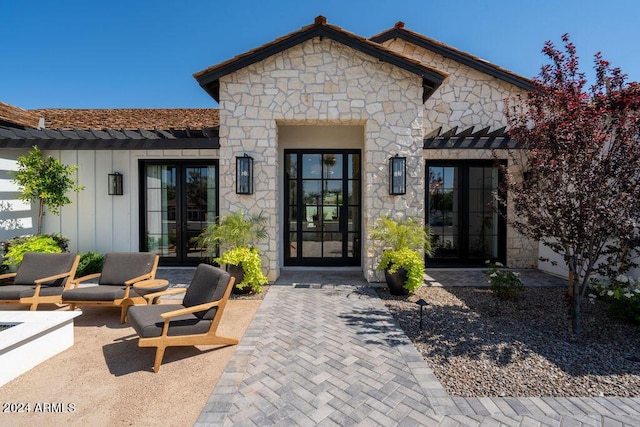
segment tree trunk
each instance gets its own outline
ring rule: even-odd
[[[573,258],[569,270],[569,279],[567,296],[569,307],[569,314],[571,319],[572,331],[575,335],[579,335],[581,332],[581,309],[580,305],[581,301],[579,289],[579,281],[576,273],[577,269],[576,267],[577,261]]]
[[[42,231],[41,229],[42,227],[42,221],[44,210],[44,204],[41,198],[39,201],[38,213],[37,224],[37,235],[40,235]]]
[[[575,335],[579,335],[581,332],[581,299],[577,279],[576,281],[574,277],[573,291],[572,304],[572,330]]]

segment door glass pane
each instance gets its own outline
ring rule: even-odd
[[[292,206],[288,208],[289,214],[288,218],[289,220],[291,225],[293,225],[293,227],[291,227],[291,230],[295,230],[295,226],[297,219],[297,208],[294,206]]]
[[[294,234],[301,241],[299,247],[285,251],[285,262],[289,265],[303,265],[307,262],[313,265],[321,265],[323,259],[332,259],[328,265],[354,265],[360,258],[360,155],[343,151],[318,153],[308,152],[285,153],[285,188],[288,195],[284,205],[289,207],[289,215],[285,231],[287,238],[291,239]],[[294,206],[299,209],[296,217],[291,210]],[[301,191],[296,196],[296,190]]]
[[[297,154],[287,154],[285,157],[285,165],[286,177],[289,179],[296,179],[297,177]]]
[[[297,201],[297,181],[295,180],[289,180],[288,183],[289,189],[288,187],[289,195],[289,205],[296,205]]]
[[[322,196],[321,189],[321,181],[317,180],[303,180],[303,203],[308,204],[319,205]]]
[[[185,262],[187,258],[204,258],[203,248],[198,247],[196,239],[203,229],[214,221],[217,213],[217,165],[207,165],[189,166],[177,161],[175,164],[145,164],[144,170],[145,196],[145,223],[143,249],[159,255],[164,258],[172,258],[176,264]]]
[[[325,206],[322,208],[323,216],[322,216],[325,227],[331,227],[337,231],[339,229],[338,225],[339,217],[339,209],[335,206]]]
[[[360,258],[361,249],[360,234],[358,233],[348,233],[348,246],[347,244],[348,251],[347,256],[354,258]]]
[[[428,189],[427,206],[428,221],[432,232],[433,259],[448,262],[459,262],[470,265],[483,265],[487,259],[499,259],[505,255],[500,252],[504,249],[504,226],[497,210],[498,206],[493,194],[498,191],[499,182],[499,168],[488,162],[461,162],[455,166],[439,165],[428,165],[428,174],[427,185]]]
[[[297,233],[293,232],[292,232],[290,233],[289,234],[289,245],[290,257],[297,257]]]
[[[342,155],[338,154],[327,153],[322,155],[323,169],[323,177],[326,179],[342,179],[342,168],[343,170],[342,161]]]
[[[348,179],[360,179],[360,154],[348,154]]]
[[[303,229],[304,227],[311,228],[316,228],[320,224],[318,212],[318,206],[305,206],[305,220],[306,224],[303,224]]]
[[[429,167],[428,176],[429,184],[428,210],[429,220],[432,236],[432,246],[434,253],[433,258],[456,258],[460,255],[458,251],[459,245],[458,214],[458,178],[459,172],[457,167],[439,167]]]
[[[317,258],[322,257],[322,250],[321,231],[314,232],[306,232],[302,233],[302,257]]]
[[[215,190],[215,179],[209,179],[209,175],[215,177],[215,166],[203,166],[201,167],[188,167],[184,169],[186,201],[185,199],[186,215],[186,234],[183,249],[188,257],[194,257],[201,258],[205,256],[203,248],[198,247],[197,242],[197,238],[204,229],[215,221]]]
[[[335,232],[325,232],[328,231],[326,228],[323,237],[323,257],[336,258],[342,258],[342,234],[336,230]]]
[[[356,232],[360,231],[360,207],[348,207],[348,217],[347,221],[348,227],[348,231],[352,232]]]
[[[496,210],[497,204],[493,197],[493,192],[497,190],[497,168],[493,167],[469,167],[468,195],[469,217],[469,231],[468,252],[470,258],[483,259],[497,258],[498,254],[498,214]]]
[[[322,155],[318,154],[303,154],[303,169],[302,173],[304,179],[314,178],[318,179],[322,177]]]
[[[176,257],[176,251],[176,178],[176,168],[172,166],[160,165],[147,166],[145,182],[147,186],[146,195],[146,204],[147,208],[146,217],[146,246],[149,251],[165,257]]]
[[[342,197],[343,185],[341,180],[339,181],[324,181],[323,202],[324,205],[337,205],[341,204],[343,200]]]

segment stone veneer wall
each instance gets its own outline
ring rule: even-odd
[[[232,211],[263,212],[269,216],[269,240],[260,245],[269,280],[276,280],[281,266],[282,220],[278,215],[278,207],[284,202],[277,190],[283,171],[278,162],[278,125],[362,125],[365,133],[364,149],[362,154],[363,172],[363,270],[368,281],[383,280],[375,271],[379,255],[371,246],[367,233],[368,225],[381,215],[399,213],[424,218],[424,162],[422,157],[423,113],[421,77],[380,61],[329,39],[314,38],[220,79],[220,214]],[[244,153],[254,156],[254,195],[235,195],[235,157]],[[403,196],[388,196],[388,158],[396,154],[407,157],[407,194]]]
[[[446,131],[456,126],[465,129],[474,125],[477,130],[487,127],[495,130],[508,125],[505,114],[505,99],[513,99],[518,95],[526,95],[526,91],[513,85],[430,51],[402,40],[397,39],[383,43],[386,47],[450,74],[449,76],[425,103],[425,111],[424,124],[426,133],[441,126]],[[520,234],[508,224],[507,229],[507,262],[510,267],[523,268],[531,268],[537,266],[538,245]],[[493,154],[492,150],[456,149],[443,149],[439,150],[425,150],[425,159],[438,160],[465,160],[469,159],[492,160]],[[514,215],[508,205],[508,215]]]
[[[507,223],[506,250],[506,261],[508,266],[514,268],[536,268],[538,261],[538,243],[525,237],[518,232],[511,226]],[[433,150],[424,150],[424,160],[494,160],[493,151],[489,149],[435,149]],[[506,151],[495,151],[501,159],[508,159]],[[510,217],[514,214],[508,199],[507,202],[507,216]],[[517,174],[518,172],[512,168],[511,173]]]
[[[447,130],[455,126],[459,126],[463,129],[472,126],[476,126],[477,130],[489,126],[494,130],[507,125],[506,118],[504,114],[505,99],[515,98],[517,94],[526,95],[526,91],[504,81],[488,75],[450,59],[402,40],[396,39],[383,43],[386,47],[438,69],[447,72],[449,76],[427,101],[425,105],[425,128],[427,132],[442,126]]]

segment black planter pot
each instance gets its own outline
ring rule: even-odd
[[[394,273],[390,273],[388,269],[384,269],[386,282],[388,286],[391,295],[400,296],[404,296],[409,295],[409,290],[403,287],[407,280],[407,272],[404,268],[400,268]]]
[[[237,295],[245,295],[251,293],[252,289],[251,286],[246,286],[242,288],[238,288],[237,285],[242,283],[244,279],[244,272],[241,264],[237,266],[233,265],[227,265],[226,269],[235,280],[232,292]]]

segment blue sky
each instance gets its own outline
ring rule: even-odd
[[[633,80],[640,81],[640,0],[472,0],[401,0],[389,1],[367,0],[226,0],[108,0],[1,0],[0,8],[0,101],[24,108],[182,108],[217,107],[215,103],[198,85],[191,74],[311,24],[317,15],[325,15],[330,23],[367,38],[403,21],[409,29],[485,59],[526,77],[536,76],[545,59],[540,52],[546,39],[561,45],[560,35],[568,32],[577,47],[583,71],[591,71],[593,54],[599,51],[615,66],[619,66]]]

